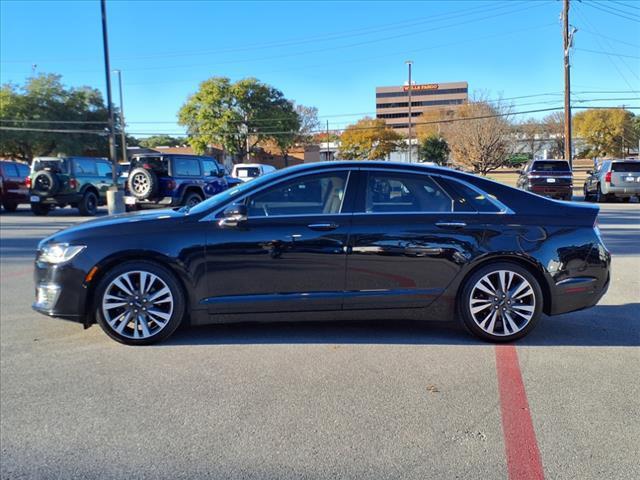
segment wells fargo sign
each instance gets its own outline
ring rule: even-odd
[[[421,84],[417,85],[412,85],[411,91],[415,91],[432,90],[436,90],[440,87],[439,86],[438,84]],[[408,91],[410,86],[406,85],[402,87],[404,91]]]

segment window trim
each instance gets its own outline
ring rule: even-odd
[[[274,219],[308,217],[320,217],[349,215],[353,215],[353,212],[343,212],[344,204],[348,190],[351,184],[351,179],[353,171],[359,169],[351,167],[343,167],[341,168],[329,169],[318,172],[302,172],[293,176],[289,176],[277,183],[283,183],[304,176],[316,175],[324,173],[329,173],[347,171],[347,179],[345,185],[345,194],[342,200],[339,213],[333,213],[305,214],[281,215],[271,215],[263,217],[247,217],[254,219],[260,219],[269,218]],[[199,222],[208,222],[218,220],[218,215],[224,211],[230,205],[236,203],[240,203],[246,200],[249,196],[253,195],[273,186],[275,184],[268,184],[260,187],[230,201],[202,217]]]
[[[420,172],[394,168],[365,168],[360,170],[366,174],[371,171],[379,171],[399,173],[406,173],[416,175],[428,176],[432,178],[445,193],[450,196],[446,189],[436,179],[443,178],[450,181],[457,181],[478,193],[484,196],[493,204],[498,208],[498,212],[487,212],[471,211],[467,212],[461,211],[442,212],[434,211],[420,211],[398,212],[354,212],[354,215],[434,215],[497,215],[514,214],[515,212],[507,206],[487,193],[475,186],[465,181],[451,176],[447,176],[440,173]],[[362,194],[367,195],[363,189]]]

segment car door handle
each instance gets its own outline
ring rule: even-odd
[[[328,231],[335,230],[340,225],[333,223],[318,223],[314,224],[311,224],[307,225],[308,228],[313,230],[322,231]]]
[[[464,222],[438,222],[435,224],[437,227],[444,228],[462,228],[466,227],[466,223]]]

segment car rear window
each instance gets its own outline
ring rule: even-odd
[[[238,178],[254,178],[259,176],[260,172],[259,168],[255,167],[239,167],[241,168],[236,168],[236,174]]]
[[[35,159],[31,169],[35,172],[43,170],[49,170],[58,173],[68,173],[69,169],[68,162],[66,159],[57,159],[43,160]]]
[[[130,170],[137,168],[144,168],[152,171],[159,176],[168,176],[168,160],[160,156],[147,156],[141,157],[133,158],[130,164]]]
[[[570,167],[567,161],[535,161],[531,169],[532,171],[555,172],[570,172]]]
[[[29,166],[25,164],[16,164],[16,168],[18,169],[19,176],[21,177],[25,177],[29,175]]]
[[[612,165],[612,172],[640,172],[640,162],[613,162]]]
[[[3,163],[2,165],[2,169],[4,176],[9,177],[18,177],[19,175],[16,164],[7,163]]]
[[[436,180],[446,188],[448,193],[454,198],[454,211],[474,211],[484,213],[496,213],[500,212],[500,208],[488,198],[488,194],[482,192],[474,189],[456,180],[441,177]]]

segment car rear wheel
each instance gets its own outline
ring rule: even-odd
[[[95,309],[97,321],[106,334],[118,342],[133,345],[148,345],[168,338],[180,324],[184,315],[185,305],[182,289],[174,275],[166,269],[154,263],[144,262],[127,262],[110,271],[101,281],[97,289]]]
[[[599,183],[596,190],[595,201],[598,203],[605,203],[609,201],[609,197],[602,192],[601,186]]]
[[[17,210],[18,204],[13,202],[5,202],[1,205],[3,206],[5,211],[8,212],[14,212]]]
[[[592,200],[592,196],[589,194],[586,183],[584,186],[583,184],[583,191],[584,201],[589,202],[593,201]]]
[[[35,203],[31,203],[31,210],[34,215],[39,216],[44,216],[48,215],[52,208],[48,205],[39,204]]]
[[[97,212],[98,196],[92,191],[86,191],[81,200],[78,204],[78,209],[81,215],[86,216],[95,216]]]
[[[458,306],[464,323],[469,330],[480,338],[494,342],[508,342],[523,337],[533,329],[541,317],[543,296],[539,283],[529,271],[517,264],[506,262],[491,264],[483,267],[469,277],[463,287]]]
[[[203,198],[197,193],[193,192],[186,195],[184,201],[184,205],[190,208],[196,205],[201,202],[202,202]]]

